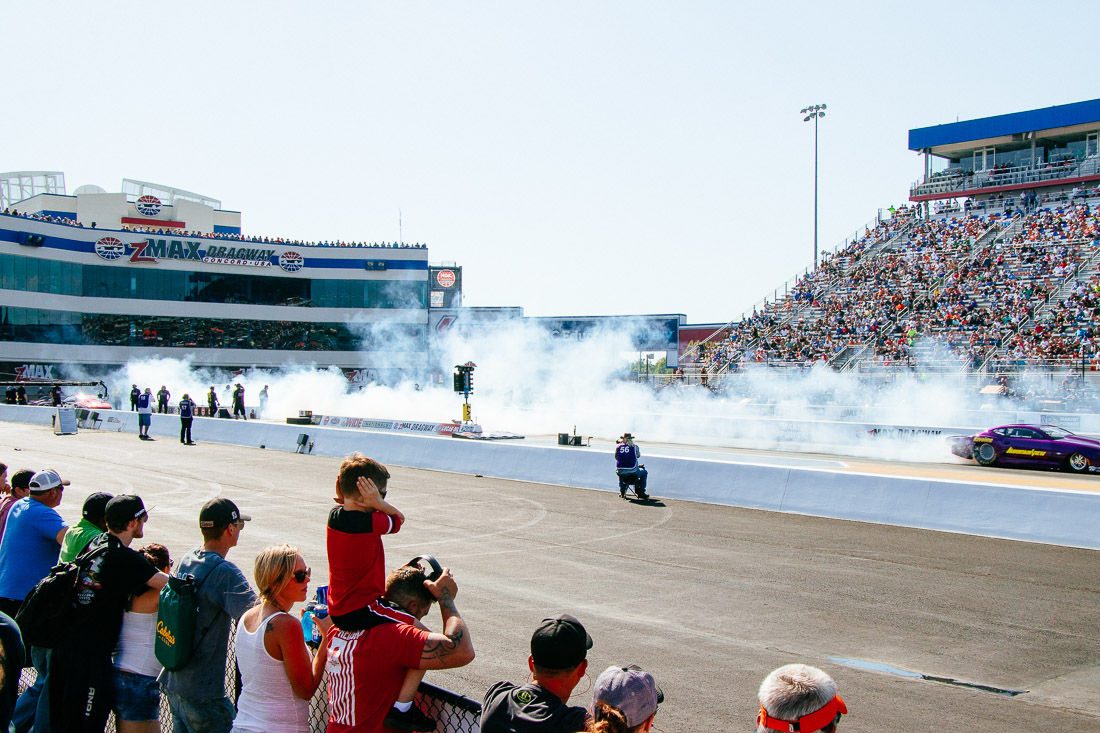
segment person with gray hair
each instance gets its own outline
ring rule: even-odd
[[[837,685],[831,677],[820,669],[802,664],[789,664],[774,670],[763,681],[758,693],[760,705],[757,732],[802,733],[834,733],[842,716],[848,712],[844,702],[837,693]]]

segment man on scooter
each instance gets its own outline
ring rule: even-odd
[[[615,457],[616,461],[616,472],[619,478],[619,488],[621,497],[625,499],[627,488],[633,485],[634,491],[639,499],[648,499],[649,495],[646,492],[647,477],[648,473],[639,462],[640,450],[634,443],[633,436],[628,432],[616,441]]]

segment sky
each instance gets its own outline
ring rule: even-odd
[[[813,263],[814,130],[798,111],[809,104],[828,104],[819,128],[819,249],[832,250],[890,205],[901,205],[923,170],[922,157],[907,150],[908,129],[1091,99],[1092,45],[1081,26],[1095,15],[1092,3],[1048,2],[1040,15],[1023,2],[796,2],[751,4],[716,0],[377,2],[0,3],[0,42],[6,62],[0,171],[63,170],[69,193],[85,183],[118,192],[124,177],[172,186],[219,198],[225,209],[241,211],[245,234],[319,240],[423,242],[431,260],[462,265],[466,306],[520,306],[528,316],[683,313],[689,323],[726,323],[777,291]]]

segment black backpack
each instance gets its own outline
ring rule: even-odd
[[[73,561],[57,564],[28,594],[21,605],[15,619],[20,629],[24,643],[29,647],[52,648],[60,642],[75,611],[80,573],[89,567],[92,560],[106,552],[109,544],[105,543],[94,550],[84,552]]]

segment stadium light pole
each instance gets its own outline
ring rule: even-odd
[[[809,105],[799,113],[805,115],[803,122],[813,120],[814,124],[814,221],[814,251],[813,264],[815,271],[818,263],[818,119],[825,116],[826,104]]]

